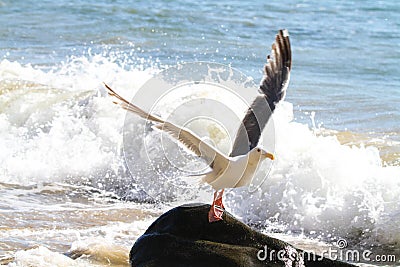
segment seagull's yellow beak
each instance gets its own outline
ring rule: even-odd
[[[271,159],[269,160],[274,160],[274,155],[270,153],[267,152],[263,154],[265,157]]]

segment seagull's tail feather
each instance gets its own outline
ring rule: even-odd
[[[119,105],[126,110],[134,113],[145,119],[150,120],[154,122],[160,123],[164,123],[165,121],[158,117],[150,114],[128,101],[118,94],[111,88],[106,84],[104,83],[105,86],[108,90],[108,94],[113,97],[114,97],[115,101],[113,102],[118,105]]]

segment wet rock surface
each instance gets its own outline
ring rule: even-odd
[[[222,221],[209,223],[207,216],[210,206],[205,204],[194,204],[177,207],[160,216],[135,243],[130,252],[130,264],[135,267],[172,266],[198,267],[203,266],[212,267],[217,266],[242,267],[257,266],[355,266],[350,264],[325,258],[304,252],[281,240],[259,233],[238,220],[226,211]]]

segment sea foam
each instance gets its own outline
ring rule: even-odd
[[[51,182],[90,183],[94,186],[111,190],[118,189],[118,193],[136,201],[144,200],[139,195],[164,195],[163,201],[179,200],[179,195],[174,190],[174,179],[181,179],[180,174],[165,166],[164,172],[171,177],[159,183],[156,172],[150,168],[126,169],[123,149],[123,139],[124,111],[113,105],[106,95],[102,82],[106,82],[130,100],[140,87],[155,73],[160,72],[158,68],[143,69],[140,65],[125,69],[106,57],[98,56],[72,58],[64,64],[50,68],[39,68],[4,60],[0,61],[0,132],[2,137],[0,141],[0,182],[20,184]],[[282,102],[277,108],[274,115],[276,159],[267,179],[256,192],[251,193],[246,189],[235,189],[228,192],[226,199],[230,211],[247,222],[276,231],[299,233],[324,239],[344,237],[356,244],[382,244],[391,245],[400,242],[399,228],[400,214],[400,166],[383,166],[378,149],[373,146],[355,146],[341,144],[335,135],[323,134],[324,129],[315,129],[294,120],[292,103]],[[150,133],[144,137],[142,131],[137,131],[138,140],[132,140],[132,145],[138,148],[135,158],[139,164],[147,162],[143,148],[143,138],[150,144],[159,138],[159,133]],[[195,190],[204,202],[210,199],[203,194],[211,189]],[[218,133],[216,143],[226,147],[226,141]],[[262,166],[258,176],[268,172],[267,166]],[[163,156],[155,159],[163,167]],[[174,145],[170,153],[178,153]],[[138,118],[135,122],[139,125],[144,123]],[[188,185],[192,190],[187,194],[193,194],[193,185]],[[168,103],[164,103],[164,110],[168,110]],[[154,192],[145,192],[150,187]],[[201,129],[202,125],[195,126]]]
[[[276,134],[276,158],[273,169],[265,183],[254,193],[250,193],[245,189],[236,190],[231,192],[232,196],[229,200],[234,212],[241,215],[246,222],[264,225],[272,230],[285,231],[313,236],[327,240],[334,240],[339,237],[347,238],[352,245],[383,244],[396,244],[400,240],[398,223],[400,219],[400,205],[397,199],[400,192],[400,166],[389,166],[383,167],[378,149],[372,146],[354,146],[342,145],[334,135],[325,136],[322,129],[312,129],[307,125],[293,121],[293,108],[291,103],[283,102],[278,105],[274,115]]]

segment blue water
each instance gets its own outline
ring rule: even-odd
[[[391,133],[400,131],[400,5],[396,0],[376,1],[242,1],[100,1],[21,1],[1,0],[0,5],[0,58],[42,68],[58,66],[73,56],[110,55],[119,55],[116,61],[121,65],[130,67],[141,64],[139,59],[145,59],[144,65],[172,65],[178,62],[201,60],[230,64],[251,76],[257,81],[261,78],[264,61],[277,30],[281,28],[288,28],[291,35],[294,62],[291,83],[287,99],[294,104],[297,120],[310,121],[306,112],[316,111],[316,123],[331,129],[361,132]]]

